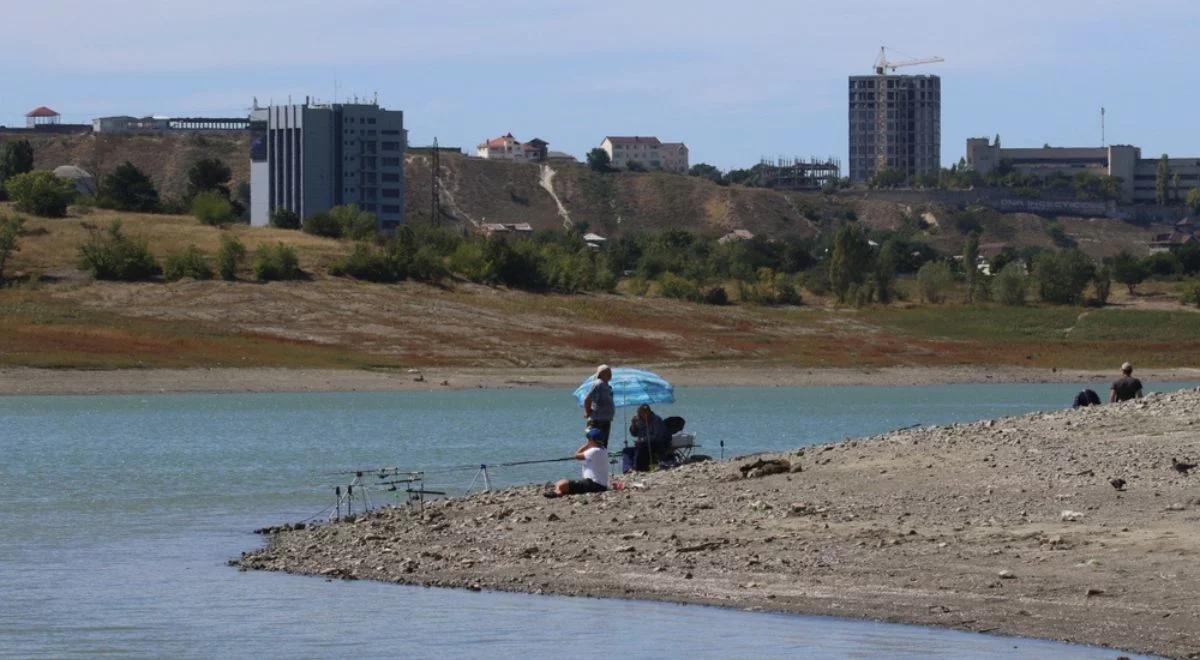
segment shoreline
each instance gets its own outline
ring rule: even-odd
[[[524,486],[429,503],[422,512],[405,508],[379,509],[356,520],[272,534],[266,546],[231,562],[248,569],[429,586],[666,601],[798,614],[827,615],[1049,639],[1179,657],[1200,655],[1200,613],[1192,596],[1200,587],[1195,561],[1200,554],[1200,470],[1188,477],[1172,469],[1172,457],[1200,460],[1200,391],[1186,390],[1127,403],[938,427],[922,427],[750,459],[701,463],[632,478],[626,490],[551,500],[542,499],[539,486]],[[740,469],[759,458],[788,460],[782,472],[758,474]],[[1108,481],[1118,476],[1127,481],[1119,491]]]
[[[237,368],[69,370],[26,368],[0,368],[0,395],[88,395],[121,394],[358,392],[576,387],[590,372],[589,366],[529,369],[443,368],[392,370]],[[678,386],[770,387],[911,386],[947,384],[1021,383],[1067,383],[1105,385],[1116,378],[1116,370],[1047,369],[1004,366],[933,366],[889,367],[876,369],[783,367],[735,364],[722,366],[646,365]],[[1152,390],[1154,382],[1200,381],[1200,368],[1151,368],[1134,371]]]

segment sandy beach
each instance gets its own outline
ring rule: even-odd
[[[73,370],[21,368],[0,368],[0,395],[299,392],[399,391],[454,389],[539,387],[574,387],[591,372],[588,366],[549,369],[521,368],[440,368],[380,371],[323,369],[241,368]],[[648,366],[679,386],[843,386],[866,385],[891,386],[966,383],[1020,383],[1073,382],[1099,384],[1103,390],[1116,374],[1095,370],[1055,370],[998,366],[922,367],[896,367],[872,369],[776,367],[755,365],[700,366],[663,364]],[[1153,382],[1200,380],[1200,368],[1139,369],[1137,375],[1150,386]]]
[[[661,600],[783,612],[847,616],[1071,641],[1176,657],[1200,657],[1200,570],[1200,473],[1173,469],[1175,460],[1194,463],[1200,458],[1200,391],[1182,391],[1126,403],[940,427],[923,427],[771,455],[702,463],[627,479],[625,490],[548,500],[533,485],[436,502],[418,509],[386,508],[351,521],[275,533],[264,548],[237,559],[242,568],[445,587]],[[773,469],[750,469],[760,460],[782,460]]]

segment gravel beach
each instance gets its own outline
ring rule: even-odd
[[[777,454],[708,462],[625,479],[625,490],[551,500],[542,497],[540,484],[429,503],[422,509],[380,509],[356,520],[272,534],[266,547],[232,562],[243,568],[431,586],[660,600],[786,612],[848,616],[1063,640],[1176,657],[1200,657],[1200,569],[1200,470],[1187,474],[1172,465],[1200,460],[1200,391],[1182,391],[1131,402],[941,427],[923,427]]]

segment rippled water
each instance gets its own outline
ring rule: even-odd
[[[1103,650],[924,628],[815,617],[784,616],[665,604],[437,590],[234,571],[224,561],[262,542],[249,529],[310,516],[331,503],[329,471],[383,465],[428,469],[564,456],[580,442],[581,418],[568,393],[548,389],[411,393],[0,397],[0,655],[59,657],[103,654],[145,657],[312,656],[548,656],[566,653],[609,653],[624,657],[702,656],[707,657],[840,657],[856,655],[974,657],[1113,657]],[[1067,385],[960,385],[896,388],[687,388],[664,413],[684,415],[708,453],[740,454],[874,433],[903,426],[975,419],[1068,405],[1077,387]],[[488,471],[494,483],[518,483],[574,475],[576,465],[553,463]],[[431,474],[431,485],[460,491],[470,483],[474,469]]]

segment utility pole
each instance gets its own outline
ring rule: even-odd
[[[436,135],[433,140],[431,159],[431,216],[430,223],[436,226],[440,224],[440,195],[439,184],[440,162],[440,152]]]
[[[1100,114],[1100,120],[1101,126],[1102,140],[1101,144],[1102,148],[1106,147],[1105,122],[1105,108],[1101,105]]]

